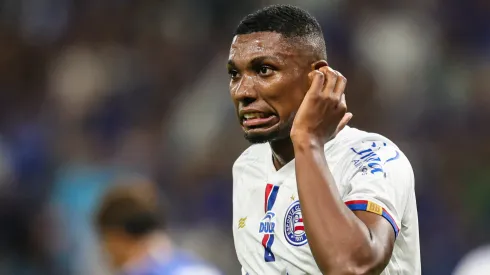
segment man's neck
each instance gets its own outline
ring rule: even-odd
[[[271,147],[272,151],[273,162],[276,169],[277,170],[281,169],[284,166],[292,160],[294,159],[294,150],[292,142],[290,138],[286,138],[288,139],[284,139],[273,141],[269,143]]]

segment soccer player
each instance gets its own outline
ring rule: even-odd
[[[325,43],[320,25],[310,14],[298,8],[286,5],[276,5],[265,8],[245,17],[238,26],[231,45],[227,67],[230,77],[230,92],[245,138],[253,144],[240,155],[233,167],[233,229],[236,252],[242,267],[242,274],[270,275],[277,274],[378,274],[416,275],[421,273],[420,266],[418,224],[413,171],[407,158],[396,145],[385,137],[346,126],[353,114],[348,113],[344,93],[347,79],[328,65]]]
[[[109,191],[104,198],[96,216],[96,226],[100,234],[103,248],[108,253],[112,266],[117,270],[118,274],[127,275],[221,275],[219,271],[197,258],[172,246],[172,242],[165,231],[165,220],[161,218],[162,214],[158,210],[154,197],[150,190],[142,187],[132,186],[121,186]]]

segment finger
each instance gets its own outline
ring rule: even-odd
[[[343,95],[346,87],[347,81],[347,79],[339,72],[337,72],[338,76],[338,78],[333,92],[335,97],[337,98],[341,98],[341,95]]]
[[[353,115],[352,113],[346,113],[339,123],[338,125],[335,133],[337,134],[338,133],[348,124],[351,119],[352,119]]]
[[[320,93],[322,90],[325,76],[324,73],[323,73],[318,70],[315,70],[311,72],[308,75],[311,81],[310,90],[309,88],[308,92]]]
[[[326,78],[326,84],[323,90],[323,94],[326,96],[330,96],[333,95],[335,86],[336,86],[337,81],[338,77],[338,73],[331,68],[326,66],[319,69],[325,74]]]
[[[339,111],[343,114],[345,114],[347,111],[347,106],[345,96],[345,94],[343,94],[340,96],[340,100],[337,105],[336,107],[335,105],[335,109]]]
[[[346,106],[347,106],[346,102],[346,98],[345,93],[342,93],[341,98],[341,99],[340,103],[345,105]]]
[[[347,111],[347,108],[346,97],[344,93],[340,96],[340,101],[336,107],[337,108],[343,109],[343,110]]]

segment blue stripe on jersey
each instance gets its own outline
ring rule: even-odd
[[[273,188],[270,195],[268,199],[267,206],[267,211],[270,211],[272,208],[274,204],[277,197],[279,186],[273,186]]]
[[[381,216],[385,218],[391,225],[393,228],[395,235],[395,237],[397,237],[399,233],[399,229],[395,221],[387,211],[383,208]],[[366,200],[366,203],[362,203],[348,204],[347,205],[348,208],[353,211],[367,211],[367,207],[368,205]]]

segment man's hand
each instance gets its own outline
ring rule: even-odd
[[[322,145],[334,137],[341,130],[342,130],[352,117],[352,113],[347,113],[347,107],[344,92],[347,81],[345,77],[338,72],[326,66],[311,72],[309,76],[312,84],[299,108],[294,120],[291,132],[291,139],[295,142],[306,139]]]

